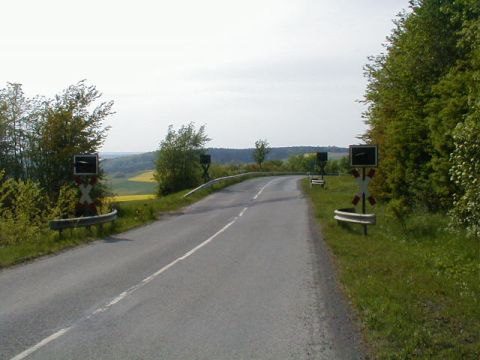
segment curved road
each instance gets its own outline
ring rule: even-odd
[[[349,321],[343,300],[336,287],[328,256],[311,220],[307,201],[298,188],[299,176],[252,179],[220,191],[176,214],[170,215],[149,225],[27,264],[0,271],[0,359],[301,359],[360,359],[356,334]]]

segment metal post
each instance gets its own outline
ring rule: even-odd
[[[362,213],[365,214],[366,214],[366,203],[365,192],[363,192],[362,195]],[[365,181],[366,175],[366,169],[364,166],[362,169],[362,180]],[[364,228],[364,235],[367,236],[367,226],[365,223]]]
[[[326,162],[321,162],[320,165],[321,178],[322,182],[321,186],[323,189],[325,185],[324,176],[325,174],[325,170]]]

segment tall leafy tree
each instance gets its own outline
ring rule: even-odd
[[[418,204],[424,205],[431,209],[437,209],[446,205],[444,201],[453,190],[448,184],[448,159],[451,148],[451,132],[458,122],[462,122],[468,110],[465,101],[467,83],[458,80],[469,79],[470,75],[455,71],[454,68],[462,69],[462,63],[468,60],[471,47],[458,45],[465,39],[463,32],[467,19],[478,18],[473,0],[418,0],[411,2],[411,12],[401,14],[396,22],[396,27],[386,43],[386,53],[371,59],[365,70],[369,81],[365,98],[369,108],[365,115],[369,128],[365,136],[366,141],[379,144],[381,161],[378,176],[374,184],[378,194],[385,198],[402,199],[411,206]],[[452,107],[448,97],[450,90],[455,90],[459,94]]]
[[[179,130],[175,130],[173,126],[169,126],[167,134],[165,138],[161,143],[156,162],[156,172],[155,176],[159,186],[159,195],[163,195],[171,193],[196,186],[201,183],[201,174],[200,155],[205,153],[205,145],[210,140],[205,132],[205,126],[201,126],[197,131],[193,122],[187,125],[182,126]]]
[[[23,92],[21,84],[13,83],[8,83],[6,88],[0,90],[0,162],[2,167],[6,172],[8,176],[18,179],[26,179],[28,176],[29,165],[28,157],[30,141],[32,117],[31,119],[32,100],[26,98]]]
[[[469,235],[480,240],[480,122],[480,4],[476,3],[475,9],[479,16],[466,20],[463,32],[463,44],[471,44],[471,56],[469,64],[465,73],[470,75],[465,79],[467,96],[461,98],[466,102],[468,109],[463,123],[459,122],[452,133],[453,150],[449,159],[451,166],[449,170],[450,179],[456,186],[453,205],[451,212],[453,224],[466,228]]]
[[[88,86],[84,80],[74,85],[70,86],[61,94],[56,96],[54,100],[48,102],[40,112],[40,119],[37,124],[36,129],[38,139],[33,160],[37,171],[35,177],[50,196],[56,196],[63,185],[73,179],[73,155],[77,154],[98,152],[106,137],[109,127],[104,125],[105,120],[112,112],[113,101],[97,103],[102,94],[93,86]]]
[[[450,169],[452,164],[450,155],[456,147],[453,134],[457,126],[480,110],[473,99],[478,99],[479,93],[479,66],[478,57],[480,49],[480,3],[471,1],[456,1],[448,10],[452,17],[458,18],[461,23],[457,45],[457,58],[455,63],[443,77],[432,88],[433,96],[427,105],[427,117],[432,145],[431,154],[432,155],[430,181],[433,190],[443,208],[449,208],[452,204],[453,195],[460,190],[450,176]],[[458,9],[459,4],[463,4],[461,10]]]
[[[266,157],[271,150],[270,146],[269,148],[269,143],[265,140],[260,139],[255,142],[255,148],[252,154],[253,160],[257,163],[260,168],[261,169]]]

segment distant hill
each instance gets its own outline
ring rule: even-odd
[[[277,147],[271,148],[271,150],[267,157],[267,160],[284,160],[293,155],[320,152],[329,152],[332,158],[340,157],[348,153],[348,148],[330,147],[294,146],[296,147]],[[221,164],[234,163],[252,163],[253,161],[252,155],[254,148],[242,149],[209,148],[208,152],[212,157],[212,162]]]
[[[126,155],[116,158],[106,158],[101,161],[102,167],[107,174],[123,173],[127,174],[154,169],[155,165],[156,152],[141,153],[143,154]],[[292,147],[274,147],[268,155],[266,160],[284,160],[293,155],[320,152],[328,152],[331,159],[337,158],[348,155],[348,148],[344,148],[332,146],[324,147],[302,146],[296,146]],[[237,164],[253,162],[252,156],[253,148],[241,149],[210,148],[206,150],[212,157],[212,162],[220,164],[237,163]]]
[[[100,159],[110,159],[128,156],[136,155],[137,154],[141,154],[138,152],[100,152],[99,157],[100,155]]]
[[[101,166],[107,174],[122,173],[127,174],[134,173],[142,171],[154,169],[154,163],[156,155],[156,152],[148,152],[139,154],[118,157],[116,158],[106,158],[101,161]]]

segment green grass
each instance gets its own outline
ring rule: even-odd
[[[25,242],[4,246],[0,246],[0,268],[31,260],[46,255],[60,252],[62,250],[90,242],[99,238],[122,232],[151,222],[161,217],[162,214],[178,210],[197,201],[214,192],[233,184],[242,180],[231,180],[216,184],[211,188],[202,190],[186,198],[182,197],[188,190],[155,199],[113,203],[113,207],[117,209],[119,217],[115,222],[103,225],[103,227],[93,227],[89,230],[84,228],[64,230],[61,236],[57,231],[52,231],[46,226],[38,231],[38,235],[36,241]]]
[[[340,280],[358,315],[371,357],[381,359],[478,359],[480,355],[480,261],[478,241],[469,240],[460,234],[453,234],[446,230],[447,216],[420,212],[411,215],[403,226],[387,212],[385,206],[379,204],[373,209],[368,206],[367,211],[377,213],[377,224],[368,228],[368,236],[364,236],[362,225],[338,224],[332,215],[335,209],[349,207],[353,196],[358,191],[352,177],[332,177],[327,180],[328,186],[326,190],[316,187],[310,189],[306,180],[303,185],[305,192],[310,195],[326,241],[334,254],[340,275]]]

